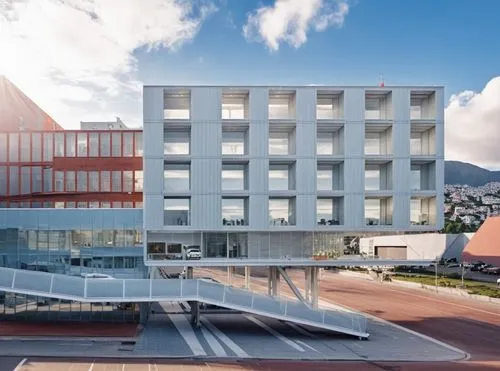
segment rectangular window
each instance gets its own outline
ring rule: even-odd
[[[66,135],[66,157],[75,157],[76,155],[76,133],[72,132],[67,132]]]
[[[269,132],[269,155],[286,155],[290,153],[289,146],[289,133],[285,132]]]
[[[225,226],[233,226],[248,225],[248,221],[245,220],[245,199],[229,198],[223,198],[222,201],[222,218],[223,216],[222,224]]]
[[[53,158],[53,134],[51,133],[43,133],[43,161],[47,162],[51,162]]]
[[[66,171],[65,176],[65,180],[66,186],[65,188],[66,192],[75,192],[76,188],[76,184],[75,173],[74,171]]]
[[[134,155],[133,140],[133,133],[131,133],[125,132],[127,133],[123,133],[123,157],[131,157]]]
[[[9,161],[12,162],[18,162],[19,160],[19,134],[17,133],[9,133]]]
[[[134,173],[134,191],[137,192],[143,192],[143,171],[141,170],[136,170]]]
[[[4,196],[7,195],[7,167],[5,166],[0,166],[0,195]]]
[[[76,203],[74,202],[66,202],[65,204],[65,208],[74,208],[76,207]]]
[[[54,156],[57,157],[64,157],[64,147],[65,147],[64,143],[65,137],[64,133],[55,133],[54,136]]]
[[[291,205],[290,199],[269,199],[269,220],[271,226],[280,226],[293,225],[293,219],[292,212],[293,214],[293,209]]]
[[[164,225],[190,225],[190,198],[166,198],[164,201]]]
[[[142,157],[143,155],[143,147],[142,136],[142,132],[138,132],[136,133],[135,134],[135,156],[138,157]]]
[[[382,153],[381,148],[381,134],[379,133],[366,133],[365,136],[365,154],[368,155],[378,155]]]
[[[324,198],[318,198],[317,201],[317,221],[318,225],[325,225],[332,224],[328,222],[331,222],[333,219],[333,201],[332,199]]]
[[[10,191],[10,195],[18,195],[19,193],[19,167],[15,166],[11,166],[9,172],[9,181],[10,185],[9,189]]]
[[[115,201],[113,202],[112,203],[112,208],[120,208],[122,207],[122,203],[119,201]]]
[[[115,157],[121,157],[121,146],[122,148],[121,141],[121,133],[119,132],[113,132],[112,135],[112,156]]]
[[[288,165],[270,165],[269,170],[269,190],[272,191],[285,190],[289,190],[289,169]]]
[[[111,208],[111,202],[103,201],[105,202],[101,202],[101,208]]]
[[[99,192],[99,173],[96,171],[90,171],[89,174],[89,181],[88,179],[89,184],[88,191],[91,192]]]
[[[46,192],[51,192],[53,191],[52,182],[52,169],[50,168],[43,168],[43,191]]]
[[[97,201],[90,201],[89,204],[89,208],[93,208],[94,209],[99,208],[99,202]]]
[[[100,156],[103,157],[109,157],[110,155],[110,133],[100,133]]]
[[[21,133],[21,162],[30,162],[31,160],[31,140],[30,133]]]
[[[0,162],[7,162],[7,134],[5,133],[0,133]]]
[[[245,142],[246,132],[234,132],[228,131],[230,132],[222,132],[222,155],[245,155]]]
[[[21,166],[21,194],[28,194],[30,193],[31,179],[31,168],[27,166],[23,166],[22,168]]]
[[[109,171],[101,171],[100,173],[101,187],[100,191],[103,192],[110,192],[111,190],[111,176]]]
[[[54,176],[54,188],[55,192],[64,192],[64,172],[62,171],[55,171]]]
[[[78,148],[78,157],[87,157],[88,155],[87,132],[81,132],[77,134]]]
[[[87,172],[85,171],[78,171],[77,174],[77,191],[80,192],[87,192]]]
[[[334,153],[333,139],[334,133],[330,132],[318,132],[317,134],[316,151],[318,155],[333,155]]]
[[[380,190],[380,170],[378,169],[366,169],[365,172],[365,190]]]
[[[122,176],[121,171],[112,171],[112,192],[122,192],[121,177]]]
[[[77,203],[77,208],[87,208],[87,202],[83,201],[81,201]]]
[[[270,120],[277,119],[287,119],[294,118],[295,114],[294,109],[294,104],[293,102],[294,98],[294,94],[270,94],[268,101],[268,117]]]
[[[64,207],[64,202],[55,202],[54,207],[54,208],[59,209],[63,209]]]
[[[98,157],[99,155],[99,133],[89,133],[88,141],[89,141],[88,151],[89,157]]]
[[[233,165],[223,164],[222,171],[222,190],[244,190],[247,188],[245,182],[245,165]]]
[[[333,189],[333,171],[332,166],[324,165],[322,165],[317,167],[317,189],[320,190],[329,191]]]
[[[133,208],[133,202],[123,202],[123,208]]]
[[[164,155],[190,155],[190,135],[189,131],[165,131],[164,136]]]
[[[123,171],[123,192],[133,192],[133,171]]]
[[[190,190],[190,165],[166,165],[164,172],[164,192],[184,192]]]
[[[32,145],[31,143],[32,149],[32,157],[31,161],[35,162],[39,162],[42,161],[42,142],[41,133],[32,133]]]
[[[38,193],[42,192],[42,168],[37,166],[33,167],[32,168],[32,180],[31,178],[32,184],[32,192],[34,193]]]

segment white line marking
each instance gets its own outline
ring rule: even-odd
[[[94,367],[94,361],[90,366],[88,371],[92,371]]]
[[[18,365],[17,365],[13,371],[17,371],[21,370],[22,367],[27,360],[27,358],[25,358],[21,360]]]
[[[297,339],[295,339],[295,342],[299,343],[301,345],[310,349],[315,352],[320,353],[320,352],[313,347],[302,341]]]
[[[284,322],[288,325],[301,334],[309,337],[314,338],[317,336],[313,334],[299,326],[294,323],[290,322]]]
[[[239,357],[244,358],[250,358],[250,356],[241,348],[235,343],[226,335],[216,327],[206,318],[201,318],[200,321],[214,334],[229,348]]]
[[[193,355],[198,356],[203,355],[207,355],[198,339],[195,334],[191,325],[187,319],[185,315],[181,314],[176,315],[168,314],[169,318],[192,351]]]
[[[205,339],[215,354],[220,357],[226,357],[227,355],[226,351],[225,350],[216,338],[208,329],[203,326],[202,325],[201,330],[201,331]]]
[[[253,322],[274,336],[293,348],[301,352],[305,352],[305,349],[300,346],[293,341],[287,338],[267,325],[256,318],[252,316],[248,315],[244,315],[247,319]]]
[[[125,369],[126,364],[123,364],[122,367],[122,371],[126,370]]]

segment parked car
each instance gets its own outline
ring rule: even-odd
[[[490,268],[494,267],[494,266],[490,264],[486,264],[484,265],[480,268],[480,272],[485,273],[487,273],[487,270]]]
[[[494,266],[493,266],[484,270],[485,273],[487,274],[491,274],[496,275],[500,274],[500,267]]]
[[[83,273],[81,274],[82,278],[91,279],[115,279],[111,276],[106,274],[96,273]]]
[[[187,246],[184,248],[185,252],[185,256],[187,260],[197,260],[201,259],[202,253],[201,255],[201,250],[199,246],[195,246],[189,245],[191,246]]]

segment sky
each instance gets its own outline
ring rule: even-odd
[[[79,128],[79,122],[113,120],[118,115],[128,126],[140,126],[142,114],[141,88],[143,84],[268,84],[376,85],[383,78],[386,85],[444,85],[446,94],[446,159],[470,162],[491,169],[500,169],[500,49],[497,44],[500,37],[500,0],[237,0],[0,0],[0,73],[6,76],[65,128]]]

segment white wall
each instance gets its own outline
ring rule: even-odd
[[[373,253],[375,246],[407,246],[407,259],[434,259],[442,257],[446,259],[455,258],[459,259],[462,252],[465,246],[471,237],[471,234],[461,234],[455,235],[449,234],[428,233],[424,234],[392,235],[360,238],[360,252],[369,256]]]

